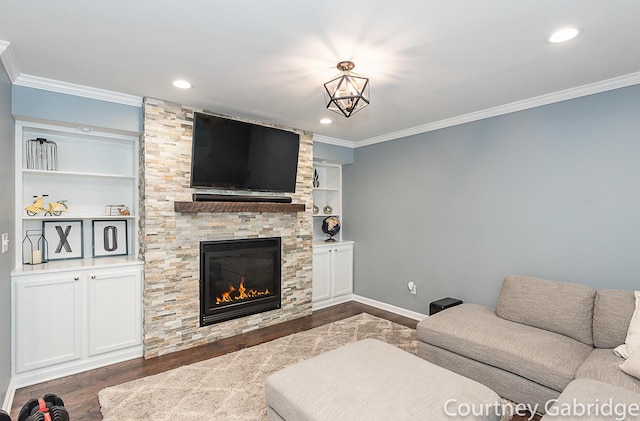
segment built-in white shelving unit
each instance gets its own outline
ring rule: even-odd
[[[123,262],[136,255],[137,200],[138,182],[138,140],[136,136],[94,131],[86,132],[78,128],[38,123],[17,121],[16,126],[16,163],[20,163],[16,175],[16,236],[16,272],[20,271],[28,260],[27,251],[23,251],[22,243],[27,230],[36,231],[42,229],[43,221],[70,220],[83,220],[82,257],[91,260],[93,243],[92,220],[127,220],[128,256],[123,256]],[[27,162],[27,140],[43,138],[56,143],[57,170],[46,170],[30,168]],[[69,209],[58,216],[48,216],[43,212],[30,216],[25,210],[37,197],[47,195],[43,200],[44,207],[48,208],[49,203],[64,200]],[[129,215],[107,215],[106,205],[122,205],[127,208]],[[48,266],[39,266],[44,270],[55,266],[53,259]],[[55,245],[49,244],[49,248],[55,249]]]
[[[312,305],[314,310],[320,309],[351,300],[353,288],[353,241],[344,241],[342,229],[334,236],[335,242],[326,242],[327,236],[322,230],[322,221],[329,216],[337,216],[342,225],[342,166],[338,164],[314,162],[314,180],[317,173],[317,186],[314,184],[313,193],[314,214],[313,219],[313,290]]]
[[[314,207],[313,224],[313,238],[315,243],[322,242],[329,237],[322,231],[322,221],[329,216],[337,216],[342,224],[342,169],[341,165],[328,163],[314,163],[314,174],[317,174],[318,187],[314,187],[313,192],[313,203]],[[333,238],[337,241],[342,241],[342,228],[339,233]]]
[[[137,259],[138,204],[138,136],[119,133],[88,131],[68,126],[17,120],[15,134],[16,166],[15,203],[16,237],[14,241],[16,259],[12,277],[12,373],[15,386],[21,387],[86,370],[96,368],[142,355],[142,262]],[[46,165],[34,165],[33,149],[28,150],[28,140],[42,138],[55,143],[56,160],[50,155]],[[23,242],[27,231],[44,234],[48,251],[37,255],[48,262],[36,264],[30,245]],[[65,201],[68,209],[55,216],[42,211],[29,215],[25,209],[33,203],[35,197],[42,197],[43,208],[48,209],[50,203]],[[114,214],[108,214],[107,205],[116,205]],[[119,214],[118,207],[128,212]],[[43,230],[46,224],[52,231]]]

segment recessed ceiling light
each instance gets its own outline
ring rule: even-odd
[[[323,118],[319,120],[321,124],[331,124],[332,122],[333,121],[329,118]]]
[[[188,82],[184,80],[176,80],[173,82],[173,86],[182,89],[188,89],[192,87],[192,85]]]
[[[571,27],[568,27],[557,30],[545,40],[549,43],[560,43],[568,41],[578,36],[581,32],[580,28]]]

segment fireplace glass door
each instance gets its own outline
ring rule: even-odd
[[[281,302],[280,290],[281,278],[281,238],[262,238],[260,239],[249,239],[202,242],[200,246],[200,288],[201,326],[280,308]]]

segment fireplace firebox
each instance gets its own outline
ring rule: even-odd
[[[268,238],[200,242],[200,326],[205,326],[266,311],[281,308],[281,238]]]

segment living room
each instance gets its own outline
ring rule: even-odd
[[[353,297],[363,303],[406,315],[427,314],[430,301],[449,296],[494,307],[503,278],[511,274],[522,274],[583,284],[595,288],[638,289],[638,224],[640,172],[636,163],[640,145],[637,141],[640,86],[639,66],[630,59],[634,71],[563,86],[543,94],[499,102],[506,96],[469,105],[466,112],[391,131],[399,136],[382,140],[370,135],[361,139],[319,134],[303,125],[286,125],[313,132],[313,160],[342,163],[342,238],[354,241]],[[28,204],[14,203],[14,132],[15,120],[34,120],[107,129],[139,134],[144,132],[144,107],[89,98],[13,82],[6,68],[2,73],[1,107],[2,133],[2,190],[7,199],[1,204],[0,231],[10,233],[11,243],[22,240],[22,234],[14,232],[16,209]],[[10,276],[16,256],[0,255],[3,310],[1,333],[10,338]],[[8,340],[0,354],[0,397],[5,398],[11,375],[11,346]],[[334,115],[341,125],[366,126],[372,118],[366,114],[385,99],[373,95],[371,105],[349,119]],[[444,94],[433,99],[430,110],[449,101]],[[259,120],[268,124],[282,124],[266,112]],[[186,98],[172,103],[203,109]],[[357,70],[372,78],[372,93],[377,82],[357,61]],[[311,208],[310,190],[299,200]],[[589,41],[587,26],[577,42]],[[492,91],[479,88],[485,98],[492,98]],[[413,281],[417,294],[411,294],[406,285]],[[20,44],[10,46],[20,59]],[[162,94],[144,93],[149,98],[165,98]],[[311,189],[311,171],[304,175]],[[606,68],[606,63],[588,63],[593,66]],[[233,116],[257,119],[238,112]],[[398,103],[398,115],[405,109]]]

